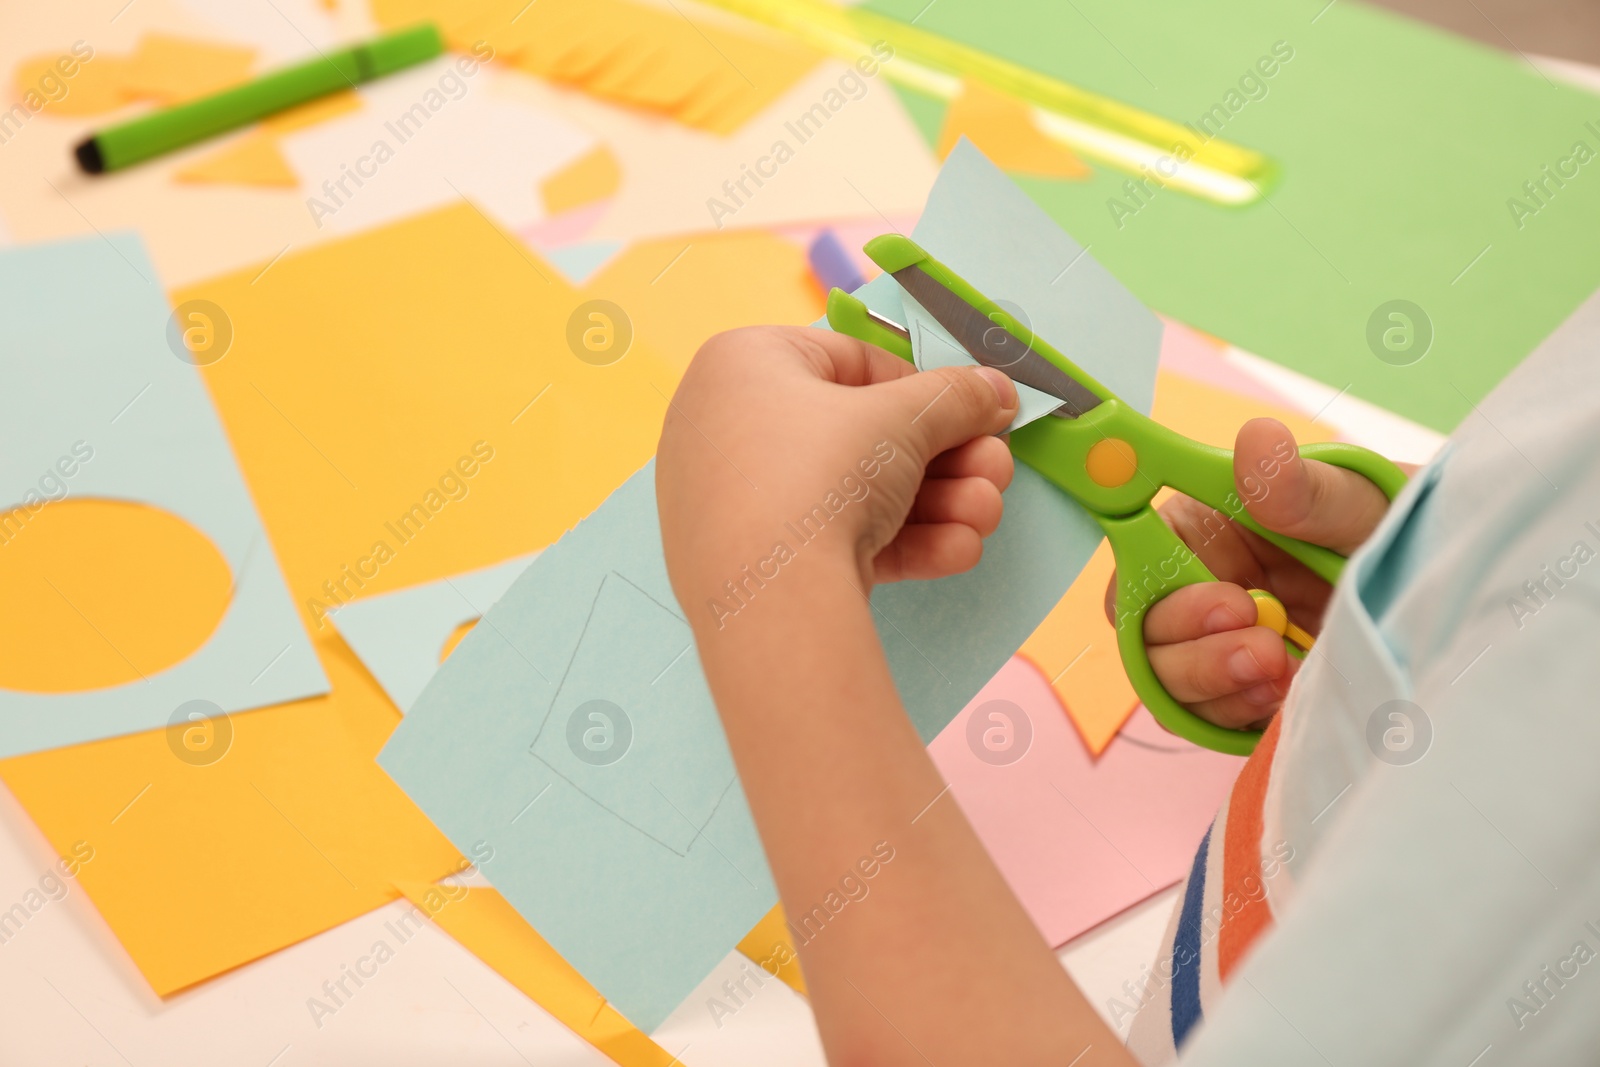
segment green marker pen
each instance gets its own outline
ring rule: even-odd
[[[212,95],[160,111],[101,131],[78,145],[75,153],[82,170],[92,174],[116,170],[236,128],[297,105],[360,84],[438,56],[444,48],[437,26],[426,23],[376,38],[368,43],[330,53]]]

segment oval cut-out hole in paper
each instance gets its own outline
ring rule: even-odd
[[[223,617],[232,592],[231,569],[208,537],[179,516],[152,505],[113,500],[72,498],[45,504],[32,512],[25,506],[0,510],[0,645],[0,687],[33,692],[64,692],[96,689],[140,680],[186,659],[204,644]]]
[[[464,638],[478,623],[479,619],[473,619],[465,622],[456,627],[442,645],[439,658],[441,664],[446,660]]]

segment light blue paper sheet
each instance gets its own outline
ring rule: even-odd
[[[296,612],[265,532],[198,370],[174,355],[167,344],[169,305],[140,240],[131,233],[0,250],[0,380],[0,512],[40,499],[41,477],[79,441],[94,454],[62,482],[66,498],[107,498],[152,504],[178,515],[210,538],[232,569],[233,600],[210,638],[187,659],[125,684],[85,692],[40,694],[0,689],[0,757],[165,726],[179,705],[200,698],[234,712],[322,694],[329,686]],[[7,535],[20,539],[42,535],[24,524]],[[7,605],[6,610],[27,611],[26,605]]]
[[[460,848],[486,842],[494,850],[481,869],[524,917],[631,1021],[653,1030],[776,901],[775,890],[662,558],[651,464],[637,473],[592,515],[531,565],[438,672],[380,755],[379,762]],[[905,706],[925,741],[934,738],[1023,642],[1069,587],[1101,539],[1098,528],[1077,505],[1019,464],[1002,523],[977,570],[950,579],[883,586],[872,593],[878,627]],[[973,147],[962,144],[949,156],[914,237],[985,292],[1007,294],[1055,344],[1085,335],[1127,339],[1109,366],[1110,349],[1082,351],[1082,362],[1145,411],[1149,409],[1161,326]],[[881,276],[859,292],[873,309],[897,319],[904,309],[894,280]],[[1093,299],[1078,299],[1079,286],[1094,286]]]
[[[346,602],[327,616],[401,712],[407,711],[437,671],[444,645],[458,627],[481,617],[503,595],[538,553],[516,557],[489,567],[383,594]]]

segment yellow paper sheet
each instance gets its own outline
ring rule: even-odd
[[[152,33],[143,36],[124,73],[123,88],[127,95],[169,105],[213,93],[250,79],[255,57],[255,49],[188,38]]]
[[[581,361],[566,344],[567,322],[584,298],[468,204],[460,204],[174,293],[174,303],[203,297],[223,308],[235,328],[234,348],[202,371],[331,684],[332,695],[234,717],[234,746],[219,762],[200,768],[176,759],[163,730],[0,762],[4,778],[58,851],[81,839],[96,844],[97,860],[79,879],[154,989],[166,994],[337,924],[393,898],[395,881],[430,881],[452,868],[459,856],[372,760],[399,716],[330,625],[318,626],[321,610],[362,585],[370,593],[436,579],[546,546],[577,522],[651,455],[677,374],[640,341],[609,367]]]
[[[679,1060],[627,1021],[492,888],[403,882],[396,887],[442,929],[564,1025],[622,1067],[673,1067]]]
[[[496,56],[536,75],[573,86],[613,102],[660,111],[688,125],[722,134],[733,132],[778,97],[817,63],[821,55],[801,44],[753,27],[735,26],[703,10],[690,12],[626,0],[543,0],[531,6],[516,0],[479,0],[470,4],[400,0],[378,0],[373,6],[374,17],[385,27],[397,27],[424,18],[435,18],[452,47],[465,52],[481,42],[493,48]]]
[[[785,913],[780,902],[772,908],[769,912],[738,944],[738,950],[749,959],[768,973],[773,974],[800,995],[808,995],[798,956],[787,928]]]
[[[944,158],[962,136],[966,136],[998,166],[1008,172],[1041,178],[1084,179],[1091,175],[1091,169],[1066,147],[1045,134],[1033,120],[1030,107],[1013,97],[975,81],[966,81],[961,93],[948,108],[937,146],[938,157]]]
[[[621,171],[615,156],[606,146],[601,145],[540,183],[540,193],[546,212],[553,215],[601,201],[615,194],[621,183]]]
[[[281,151],[277,138],[263,130],[254,130],[221,149],[192,162],[175,173],[175,180],[192,183],[224,183],[276,188],[295,188],[298,184],[298,177]]]
[[[668,363],[681,372],[702,342],[714,333],[741,326],[771,323],[811,323],[823,314],[826,302],[809,269],[802,246],[762,231],[726,231],[672,237],[632,244],[607,263],[585,287],[586,294],[611,299],[627,310],[639,330]]]
[[[1092,754],[1099,755],[1139,703],[1121,665],[1114,628],[1104,613],[1104,596],[1115,567],[1108,544],[1103,543],[1063,598],[1018,652],[1052,681],[1052,688]],[[1332,440],[1334,431],[1295,412],[1200,383],[1177,374],[1158,372],[1152,415],[1157,421],[1199,442],[1232,449],[1238,428],[1251,418],[1269,416],[1284,422],[1301,442]],[[1158,506],[1169,494],[1157,496]]]

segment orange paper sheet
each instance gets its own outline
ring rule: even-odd
[[[762,231],[723,231],[645,241],[627,247],[603,267],[585,286],[586,294],[610,299],[627,309],[638,330],[673,368],[681,372],[700,345],[712,334],[742,326],[772,323],[810,323],[825,313],[825,301],[810,272],[802,245]]]
[[[944,158],[962,136],[966,136],[998,166],[1009,172],[1033,177],[1065,179],[1086,179],[1093,171],[1065,146],[1046,135],[1033,120],[1030,106],[981,82],[967,81],[947,111],[936,149],[939,158]]]
[[[233,717],[233,745],[219,762],[200,767],[179,759],[161,730],[8,760],[0,773],[59,852],[89,840],[99,855],[79,880],[156,991],[166,994],[319,932],[393,898],[396,881],[430,881],[453,868],[458,854],[372,760],[399,716],[330,625],[320,625],[322,611],[362,588],[372,593],[445,576],[549,545],[650,457],[677,373],[636,338],[624,357],[604,367],[579,359],[567,342],[568,323],[585,298],[471,206],[462,204],[179,291],[173,300],[210,299],[232,321],[233,349],[202,371],[333,688],[332,695]]]
[[[732,22],[700,9],[665,8],[629,0],[543,0],[530,6],[518,0],[479,0],[468,4],[420,0],[376,0],[372,13],[382,26],[396,28],[426,17],[437,21],[451,46],[463,52],[487,45],[497,57],[533,74],[572,86],[614,102],[661,112],[687,125],[721,134],[731,133],[774,100],[815,65],[821,55],[784,37]]]
[[[1104,611],[1104,595],[1115,567],[1108,544],[1103,543],[1065,596],[1018,652],[1046,678],[1092,754],[1101,753],[1139,703],[1127,679],[1117,650],[1115,630]],[[1231,449],[1239,426],[1251,418],[1269,416],[1284,422],[1301,442],[1331,440],[1335,431],[1290,410],[1218,389],[1169,372],[1158,372],[1152,415],[1160,423],[1203,443]]]
[[[492,888],[403,882],[396,887],[447,933],[568,1028],[622,1067],[672,1067],[680,1061],[625,1019]]]

